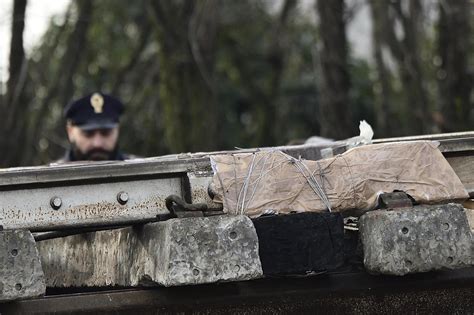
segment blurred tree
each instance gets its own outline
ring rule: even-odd
[[[218,143],[215,138],[218,136],[215,85],[213,76],[214,58],[213,54],[215,37],[217,1],[212,0],[199,2],[191,1],[150,1],[151,10],[158,24],[160,74],[162,79],[160,87],[160,95],[163,108],[165,137],[169,148],[173,151],[181,151],[212,150],[217,148]]]
[[[84,55],[83,54],[86,44],[87,35],[91,22],[90,18],[93,9],[92,0],[84,0],[77,3],[77,17],[73,27],[71,29],[71,34],[67,37],[65,50],[59,61],[59,66],[55,75],[50,78],[45,78],[44,85],[47,92],[44,98],[38,106],[36,111],[34,111],[29,119],[30,124],[24,128],[29,129],[25,137],[25,141],[26,145],[21,160],[24,163],[28,163],[28,161],[34,153],[36,144],[41,140],[41,132],[44,128],[45,118],[51,108],[51,104],[55,98],[59,104],[67,104],[73,94],[74,90],[73,78]],[[57,33],[57,37],[54,41],[56,45],[59,37],[63,33],[63,29],[59,29]],[[55,124],[55,129],[59,131],[64,128],[64,124]]]
[[[319,33],[321,41],[320,45],[319,54],[321,71],[320,76],[320,90],[321,96],[320,101],[319,120],[321,128],[321,136],[337,139],[344,139],[354,135],[356,129],[352,119],[352,110],[350,104],[349,92],[351,87],[350,82],[348,66],[348,54],[346,34],[345,30],[344,11],[345,5],[343,0],[317,0],[317,8],[319,16]]]
[[[350,77],[353,78],[349,96],[352,107],[351,109],[352,115],[351,128],[357,128],[360,120],[365,120],[371,124],[378,138],[384,137],[386,134],[380,133],[378,126],[378,121],[375,119],[379,109],[375,107],[374,83],[371,78],[371,74],[373,71],[372,67],[368,61],[366,60],[355,58],[350,58],[348,65],[348,69]],[[359,131],[352,133],[352,135],[357,135]]]
[[[443,118],[440,126],[442,131],[468,130],[474,126],[473,115],[474,117],[474,105],[471,100],[471,94],[473,90],[473,86],[474,77],[469,68],[468,58],[469,54],[472,50],[472,35],[470,23],[471,14],[469,0],[454,0],[450,1],[440,0],[439,5],[438,40],[439,66],[437,74],[439,82],[439,96]]]
[[[281,144],[294,137],[306,137],[318,131],[316,109],[317,102],[311,51],[314,40],[314,27],[308,19],[293,19],[297,5],[295,0],[284,1],[273,13],[271,4],[265,1],[206,1],[191,3],[172,1],[165,4],[140,0],[131,4],[123,0],[73,1],[64,16],[53,19],[39,46],[35,48],[28,59],[28,77],[31,81],[24,92],[25,108],[20,117],[23,146],[13,149],[14,161],[3,160],[3,165],[20,165],[44,163],[60,156],[68,144],[65,137],[62,110],[70,100],[95,90],[101,90],[115,94],[124,100],[128,111],[122,121],[121,144],[123,149],[142,155],[156,155],[173,152],[232,148],[236,146],[255,146]],[[279,128],[281,124],[292,125],[292,131]],[[304,122],[292,121],[290,117],[297,117]],[[169,23],[176,23],[171,29]],[[6,144],[9,149],[15,146]]]
[[[444,47],[462,43],[461,37],[445,38],[453,27],[441,27],[461,22],[442,22],[449,17],[441,17],[436,51],[433,36],[421,25],[430,16],[420,0],[370,1],[374,26],[374,64],[351,56],[345,33],[347,18],[356,14],[357,8],[352,5],[348,13],[344,1],[318,1],[316,14],[302,1],[241,0],[163,1],[139,0],[73,0],[63,16],[54,17],[43,39],[26,57],[21,42],[26,0],[19,0],[15,2],[10,63],[11,73],[6,95],[2,95],[1,129],[10,136],[0,139],[1,166],[40,164],[61,156],[68,145],[64,132],[63,107],[72,99],[97,90],[111,93],[122,99],[126,105],[126,114],[122,119],[120,142],[123,150],[145,156],[183,152],[286,144],[291,139],[302,139],[317,134],[338,138],[354,136],[359,118],[374,123],[377,136],[417,133],[429,129],[431,122],[427,119],[430,108],[429,99],[445,88],[464,101],[467,87],[460,89],[461,76],[452,81],[453,73],[461,74],[462,60],[472,54],[472,46]],[[432,71],[430,54],[435,52],[449,56],[438,70],[448,72],[452,75],[437,86],[427,70]],[[456,128],[462,116],[451,116],[451,128]],[[445,102],[443,111],[448,118],[453,106]],[[464,17],[456,17],[452,21],[463,21]],[[315,23],[314,16],[319,16],[319,23]]]
[[[12,22],[11,26],[12,32],[9,59],[9,77],[7,85],[7,90],[6,105],[14,109],[15,108],[24,83],[25,75],[26,72],[25,55],[23,44],[23,33],[25,25],[25,14],[27,2],[26,0],[13,1]],[[17,112],[14,110],[6,112],[13,116]],[[12,118],[6,120],[8,124],[12,119]]]
[[[5,97],[2,97],[2,103],[0,106],[2,113],[0,120],[1,129],[3,135],[0,139],[0,151],[2,154],[1,158],[5,164],[14,164],[18,154],[14,149],[23,130],[24,122],[21,118],[27,110],[27,104],[25,100],[24,90],[28,79],[28,63],[25,54],[23,43],[23,34],[25,23],[25,15],[27,0],[18,0],[13,2],[12,21],[11,27],[12,31],[9,59],[9,78],[7,84],[7,92]]]
[[[138,152],[164,150],[160,140],[151,136],[161,134],[158,100],[152,83],[158,80],[158,63],[154,57],[155,43],[149,41],[152,31],[147,11],[143,9],[145,1],[137,1],[137,7],[127,8],[126,1],[114,7],[117,2],[107,1],[94,2],[90,0],[73,2],[62,19],[57,18],[53,20],[41,43],[32,53],[29,63],[29,74],[32,79],[30,86],[32,90],[28,92],[28,116],[22,115],[21,121],[25,122],[24,146],[16,150],[16,164],[34,164],[47,162],[62,155],[68,144],[64,133],[65,123],[62,117],[62,110],[69,101],[91,91],[100,90],[117,93],[127,104],[129,114],[124,117],[121,143],[125,148],[136,147]]]
[[[303,98],[310,97],[314,98],[316,92],[313,83],[311,60],[311,46],[308,42],[311,26],[306,19],[294,19],[297,5],[296,1],[282,1],[272,14],[264,1],[227,1],[222,7],[219,25],[216,72],[219,85],[219,114],[227,122],[221,131],[226,140],[222,146],[229,148],[236,146],[266,146],[285,143],[290,136],[289,130],[295,131],[300,128],[309,135],[316,120],[311,107],[294,101],[296,89],[304,87],[304,94],[297,96]],[[293,122],[290,118],[302,110],[311,110],[303,115],[311,124]],[[281,128],[282,125],[290,125],[294,128]]]
[[[262,105],[258,114],[259,117],[257,121],[260,126],[259,131],[256,138],[257,142],[267,145],[274,145],[278,143],[276,135],[277,133],[276,123],[278,123],[277,116],[277,105],[283,73],[287,60],[288,32],[287,31],[289,21],[297,3],[297,0],[285,0],[281,6],[281,10],[276,17],[272,31],[269,35],[269,42],[265,52],[266,56],[266,61],[270,69],[268,76],[268,82],[262,92]]]
[[[376,114],[376,129],[375,131],[378,137],[388,136],[393,127],[400,124],[393,123],[395,117],[394,112],[395,110],[393,102],[394,94],[392,83],[393,77],[387,65],[386,56],[384,56],[385,42],[383,29],[385,28],[384,23],[388,22],[381,17],[385,16],[382,14],[385,4],[378,0],[370,0],[370,7],[372,22],[373,23],[372,32],[373,56],[375,64],[375,77],[374,84],[375,102],[376,106],[375,110]]]
[[[422,25],[422,6],[420,0],[394,0],[392,1],[370,1],[372,16],[376,15],[375,26],[378,30],[377,39],[382,42],[375,41],[375,49],[382,51],[383,47],[388,48],[397,66],[399,74],[399,81],[403,87],[403,107],[398,109],[402,114],[402,120],[407,122],[398,130],[403,134],[413,133],[420,134],[430,131],[431,121],[428,109],[428,98],[426,88],[426,80],[423,70],[420,47],[424,38],[424,33]],[[387,79],[386,67],[382,58],[376,56],[379,79]],[[383,105],[393,99],[388,82],[379,82],[386,85],[382,88],[385,98]],[[390,110],[390,105],[386,105],[386,110]],[[383,120],[382,116],[378,121]],[[380,115],[387,116],[385,113]]]

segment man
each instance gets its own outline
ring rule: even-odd
[[[86,96],[71,103],[65,108],[66,128],[68,138],[71,146],[64,157],[58,163],[65,162],[89,160],[93,161],[112,160],[123,160],[131,158],[121,153],[118,149],[119,125],[119,119],[123,111],[123,105],[118,99],[106,94],[96,92]]]

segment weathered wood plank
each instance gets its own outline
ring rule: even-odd
[[[258,253],[258,242],[256,232],[250,219],[244,216],[217,216],[209,218],[174,219],[163,222],[147,224],[140,227],[132,227],[73,236],[39,242],[38,247],[48,287],[115,286],[136,286],[140,284],[160,284],[166,286],[245,280],[261,277],[262,271]]]

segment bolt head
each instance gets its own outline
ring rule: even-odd
[[[128,202],[129,198],[128,193],[124,192],[119,192],[117,196],[117,199],[119,203],[123,205],[124,204]]]
[[[56,210],[60,208],[62,204],[62,202],[61,198],[54,196],[56,197],[52,197],[50,201],[50,204],[53,209]]]

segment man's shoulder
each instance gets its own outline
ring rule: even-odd
[[[49,163],[51,165],[57,164],[61,164],[75,162],[81,162],[74,159],[71,159],[71,156],[70,152],[66,152],[66,154],[62,157]],[[137,155],[125,153],[121,153],[119,152],[115,157],[114,159],[108,160],[110,161],[114,161],[129,160],[133,159],[142,158],[142,157]]]
[[[49,163],[52,164],[62,164],[68,162],[68,160],[67,159],[63,157],[63,158],[58,159],[51,162]]]
[[[48,164],[63,164],[69,162],[71,162],[70,153],[68,150],[61,158],[54,160]]]
[[[142,157],[137,155],[125,153],[123,155],[122,153],[123,159],[124,160],[128,160],[142,158]]]

